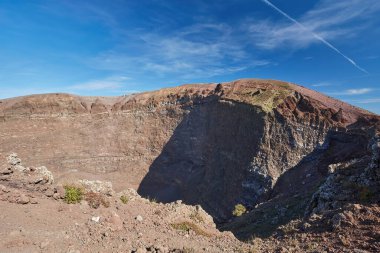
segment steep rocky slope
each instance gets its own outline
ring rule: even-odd
[[[271,235],[278,227],[304,215],[326,209],[324,189],[337,188],[323,185],[341,184],[328,173],[332,164],[352,164],[347,165],[356,176],[368,179],[370,175],[358,176],[368,167],[373,156],[370,146],[378,145],[379,117],[363,110],[297,85],[280,81],[248,79],[220,84],[184,85],[178,87],[120,97],[80,97],[67,94],[47,94],[0,100],[0,155],[5,156],[14,151],[34,165],[46,165],[54,174],[57,181],[63,183],[78,179],[98,179],[111,181],[117,191],[130,187],[138,190],[141,195],[162,202],[181,200],[188,204],[200,204],[224,229],[231,230],[240,238],[247,238],[255,234],[262,236]],[[251,212],[239,219],[230,220],[233,208],[238,203],[245,205]],[[371,193],[376,192],[378,177],[371,176]],[[359,190],[365,186],[355,181]],[[349,202],[355,200],[349,196]]]

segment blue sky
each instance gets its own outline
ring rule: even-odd
[[[187,83],[223,82],[241,78],[263,78],[284,80],[297,83],[380,114],[380,0],[228,0],[224,1],[210,0],[175,1],[155,0],[59,0],[54,1],[30,0],[0,0],[0,98],[30,94],[52,92],[65,92],[83,95],[119,95],[132,92],[151,90]]]

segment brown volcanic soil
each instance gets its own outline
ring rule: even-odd
[[[0,252],[147,252],[183,252],[196,251],[219,252],[225,250],[233,252],[243,245],[229,232],[221,233],[216,229],[211,217],[198,206],[193,207],[187,206],[178,202],[165,205],[141,198],[132,188],[119,193],[110,192],[104,193],[99,187],[96,193],[90,192],[85,195],[83,201],[79,204],[67,204],[64,199],[65,193],[61,193],[62,186],[45,180],[37,180],[41,175],[38,168],[24,167],[20,163],[13,165],[4,163],[3,167],[9,168],[1,171],[0,202],[2,225],[0,229]],[[89,196],[98,196],[106,204],[95,205],[95,197],[89,198]],[[120,196],[124,196],[126,201],[122,202]]]
[[[55,210],[68,205],[52,200],[43,200],[46,189],[30,189],[42,193],[40,203],[32,206],[36,212],[31,217],[16,221],[23,213],[11,214],[15,204],[0,201],[8,225],[0,231],[4,237],[11,232],[10,226],[17,223],[31,231],[38,229],[33,217],[38,217],[48,226],[54,219],[62,221],[65,226],[54,228],[69,236],[48,236],[53,246],[46,251],[55,251],[63,245],[63,252],[74,248],[85,252],[95,249],[84,246],[90,244],[100,247],[99,251],[117,252],[123,243],[118,240],[127,234],[130,249],[154,243],[155,239],[173,249],[181,249],[188,244],[197,252],[206,248],[218,253],[224,249],[228,252],[255,250],[266,252],[306,251],[349,252],[355,249],[377,252],[378,244],[367,245],[377,238],[378,222],[379,170],[378,157],[380,117],[360,109],[295,84],[270,80],[245,79],[228,83],[218,84],[187,85],[120,97],[82,97],[66,94],[45,94],[0,100],[0,157],[6,157],[13,151],[34,167],[44,165],[54,173],[55,185],[75,182],[79,179],[110,181],[116,193],[132,187],[144,196],[165,203],[181,200],[186,204],[199,205],[213,217],[219,229],[230,230],[241,240],[256,238],[253,245],[242,244],[233,238],[219,240],[213,237],[198,245],[202,237],[185,239],[172,232],[152,232],[159,228],[154,223],[163,218],[154,216],[154,205],[139,201],[129,206],[112,205],[106,212],[114,211],[126,222],[120,232],[111,234],[112,239],[104,241],[99,228],[94,228],[96,232],[88,234],[94,225],[88,221],[93,214],[88,206],[69,206],[71,211],[54,212],[45,221],[38,210]],[[15,231],[18,237],[3,245],[3,249],[19,251],[31,248],[44,251],[35,243],[41,239],[41,234],[36,234],[28,241]],[[137,245],[136,231],[140,230],[132,225],[136,214],[134,210],[149,219],[141,244]],[[356,239],[356,243],[314,245],[315,241],[331,237],[335,243],[340,237]],[[364,213],[350,209],[354,222],[348,223],[337,216],[351,208],[348,204],[357,204]],[[233,218],[231,214],[236,203],[243,203],[250,212],[239,218]],[[23,191],[24,186],[3,178],[5,186]],[[79,220],[80,228],[77,232],[72,220]],[[342,220],[338,226],[331,228],[337,218]],[[170,220],[161,225],[169,231]],[[66,246],[73,238],[77,238],[71,248]],[[345,227],[343,236],[339,228]],[[356,234],[355,225],[361,229]],[[158,209],[166,210],[163,204]],[[118,202],[117,197],[110,202]],[[356,222],[362,219],[364,224]],[[339,194],[333,189],[340,189]],[[62,239],[64,244],[57,243]]]

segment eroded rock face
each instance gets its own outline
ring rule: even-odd
[[[329,149],[328,133],[340,131],[344,132],[347,126],[356,122],[359,118],[376,119],[374,115],[302,87],[283,82],[264,80],[241,80],[231,83],[200,85],[188,85],[128,96],[109,98],[78,97],[66,94],[47,94],[4,100],[0,105],[0,156],[15,151],[33,164],[45,164],[60,181],[82,178],[93,180],[111,181],[116,191],[130,187],[137,189],[140,194],[165,202],[181,200],[189,204],[199,204],[215,218],[222,220],[228,219],[235,204],[241,203],[250,208],[270,197],[274,187],[282,176],[305,159],[312,159],[311,153]]]
[[[11,153],[7,158],[7,164],[0,162],[1,165],[4,169],[0,171],[0,200],[11,202],[9,203],[27,204],[31,203],[36,204],[34,192],[42,193],[49,197],[52,197],[56,189],[52,185],[54,181],[54,178],[51,172],[44,166],[35,168],[33,167],[24,167],[21,162],[21,160],[16,153]]]

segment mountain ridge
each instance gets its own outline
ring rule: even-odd
[[[160,90],[144,92],[129,95],[109,97],[95,96],[82,96],[66,93],[52,93],[31,95],[4,99],[0,100],[0,113],[4,115],[11,111],[16,111],[25,107],[29,109],[34,106],[38,109],[44,105],[52,109],[60,103],[72,103],[71,107],[64,109],[71,109],[73,113],[82,113],[100,110],[111,112],[121,108],[117,108],[117,104],[127,104],[132,101],[144,104],[148,99],[162,99],[171,94],[179,94],[180,96],[193,95],[196,93],[202,93],[202,96],[209,95],[213,95],[218,84],[214,83],[210,84],[185,84],[180,86],[160,89]],[[268,90],[274,94],[264,94],[280,100],[285,98],[293,92],[298,92],[299,94],[318,102],[320,107],[330,108],[337,112],[342,109],[349,123],[352,123],[361,116],[368,116],[377,115],[365,110],[307,88],[292,83],[274,80],[248,79],[241,79],[236,81],[220,83],[224,93],[219,97],[259,105],[260,103],[269,101],[253,101],[249,99],[253,92],[260,92],[256,95],[264,96],[259,93]],[[286,94],[280,94],[285,91]],[[277,90],[279,94],[275,94]]]

